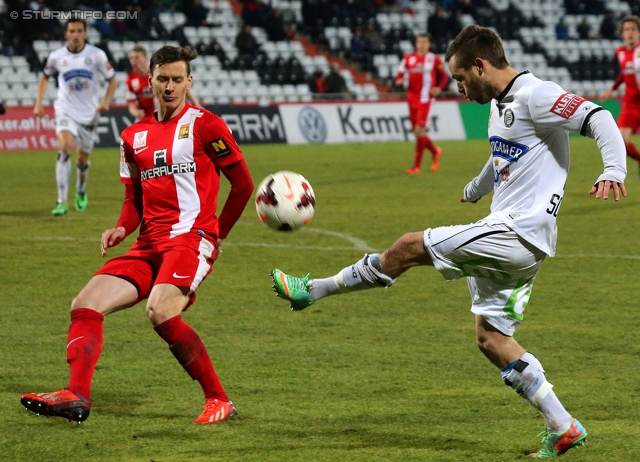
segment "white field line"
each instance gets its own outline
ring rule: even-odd
[[[354,244],[352,247],[299,245],[249,242],[223,242],[223,248],[229,246],[250,247],[279,248],[309,250],[344,251],[355,250],[373,252],[380,250],[369,247],[366,242],[349,235],[330,231],[308,228],[309,231],[342,238]],[[591,254],[557,254],[555,258],[580,259],[612,259],[635,260],[640,260],[640,255]],[[25,239],[40,241],[83,241],[100,242],[99,238],[60,236],[56,237],[42,236],[32,236]]]

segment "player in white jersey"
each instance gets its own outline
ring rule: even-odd
[[[544,414],[548,430],[543,440],[543,447],[531,456],[539,458],[555,457],[584,442],[587,434],[583,426],[565,410],[552,389],[537,358],[523,349],[513,337],[529,299],[533,282],[546,256],[555,254],[556,236],[556,219],[562,199],[569,166],[569,130],[595,138],[604,162],[604,172],[597,180],[589,193],[607,199],[611,188],[616,201],[626,193],[624,182],[626,174],[624,142],[610,113],[596,105],[564,90],[553,82],[543,82],[527,72],[519,73],[509,66],[500,38],[489,29],[473,25],[464,29],[450,45],[446,57],[452,77],[457,81],[460,93],[481,104],[491,103],[489,130],[491,155],[481,173],[465,187],[461,202],[476,202],[484,195],[494,191],[490,215],[479,222],[467,225],[433,228],[420,232],[405,234],[384,253],[369,255],[332,277],[321,279],[295,278],[275,269],[272,274],[277,295],[290,300],[293,310],[304,309],[318,299],[331,295],[376,287],[390,287],[395,279],[411,267],[425,265],[433,266],[449,281],[466,277],[472,298],[472,311],[476,316],[476,338],[478,347],[491,362],[499,368],[504,382]]]
[[[40,117],[44,115],[43,100],[50,76],[58,73],[58,95],[54,105],[56,120],[56,131],[59,147],[58,157],[56,165],[56,177],[58,193],[57,206],[51,211],[54,216],[65,215],[68,210],[67,201],[71,169],[70,154],[74,141],[76,142],[77,166],[76,197],[75,206],[78,211],[84,211],[87,205],[86,184],[90,164],[88,157],[94,145],[99,113],[107,111],[117,85],[114,75],[115,73],[104,52],[95,46],[86,43],[86,21],[79,19],[72,19],[67,22],[65,32],[66,46],[53,51],[49,56],[39,82],[34,114]],[[110,82],[105,95],[100,102],[98,98],[99,82],[101,76]]]

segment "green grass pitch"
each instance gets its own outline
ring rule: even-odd
[[[416,268],[403,275],[392,288],[324,299],[303,312],[293,312],[272,293],[269,273],[275,266],[296,275],[330,276],[368,251],[385,249],[405,232],[475,221],[488,214],[490,197],[474,205],[459,203],[463,186],[479,172],[488,157],[487,141],[444,142],[441,171],[409,177],[403,173],[412,163],[412,143],[388,143],[329,146],[245,146],[244,151],[256,185],[269,173],[280,170],[298,171],[310,181],[317,195],[316,215],[307,228],[293,233],[277,233],[259,222],[252,202],[233,229],[210,276],[198,291],[198,301],[183,316],[201,335],[239,415],[231,421],[203,428],[192,424],[204,404],[198,384],[190,380],[146,320],[143,305],[106,317],[104,349],[94,377],[92,416],[80,426],[58,418],[37,417],[20,407],[20,394],[62,388],[69,378],[65,355],[70,301],[102,264],[98,243],[103,230],[116,224],[124,191],[118,176],[119,151],[111,148],[93,152],[86,212],[55,218],[50,214],[55,198],[54,152],[4,153],[0,192],[0,343],[0,460],[15,461],[501,461],[525,460],[525,454],[538,449],[544,419],[501,382],[498,372],[476,348],[469,295],[464,280],[449,284],[432,268]],[[603,168],[594,140],[572,138],[572,165],[559,218],[558,257],[545,261],[516,338],[539,358],[565,407],[590,431],[587,445],[562,457],[568,461],[634,461],[640,457],[638,406],[640,395],[638,291],[640,268],[640,189],[635,162],[629,161],[628,196],[618,203],[597,201],[587,193]],[[131,237],[109,255],[124,253],[133,241]],[[223,180],[222,199],[229,185]]]

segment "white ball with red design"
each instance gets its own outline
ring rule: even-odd
[[[284,231],[291,231],[304,226],[310,222],[314,214],[315,200],[314,192],[309,182],[300,174],[288,171],[279,171],[268,176],[260,183],[256,193],[256,210],[261,220],[273,229]]]

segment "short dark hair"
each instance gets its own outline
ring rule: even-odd
[[[65,32],[67,31],[69,24],[76,23],[82,23],[83,25],[84,31],[87,31],[87,24],[86,20],[80,18],[72,17],[66,22],[65,27]]]
[[[187,76],[191,75],[190,68],[190,61],[194,60],[198,55],[196,50],[190,47],[181,47],[169,46],[168,45],[162,47],[153,54],[150,60],[150,74],[153,75],[155,68],[162,65],[180,61],[182,61],[186,63]]]
[[[416,39],[419,37],[424,37],[428,39],[431,43],[435,43],[434,42],[433,36],[429,33],[427,32],[423,32],[416,35]]]
[[[446,53],[445,60],[448,63],[453,56],[456,56],[456,61],[459,66],[464,69],[468,69],[472,67],[476,58],[481,58],[486,60],[493,66],[498,69],[504,69],[510,65],[505,55],[504,49],[501,38],[494,32],[491,29],[475,25],[471,25],[466,27],[460,32],[449,46]]]
[[[635,15],[628,15],[624,17],[623,18],[620,23],[622,27],[625,23],[630,22],[631,22],[635,23],[639,31],[640,29],[640,17],[639,17]]]
[[[132,52],[142,53],[141,54],[146,57],[148,56],[145,47],[144,47],[140,45],[136,45],[130,50],[130,54]]]

